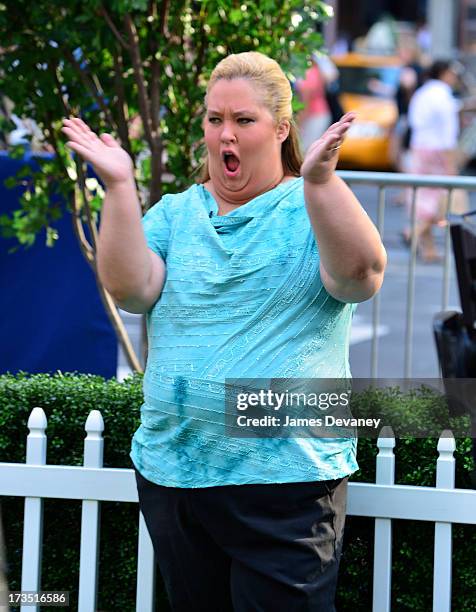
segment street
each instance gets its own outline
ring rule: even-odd
[[[401,241],[400,233],[405,223],[406,212],[403,206],[395,206],[394,201],[397,190],[389,188],[386,199],[384,229],[384,242],[388,256],[388,264],[384,283],[380,293],[381,305],[380,315],[377,376],[387,378],[398,378],[404,376],[404,345],[406,329],[406,316],[409,251]],[[415,378],[431,378],[440,376],[432,328],[433,316],[442,310],[443,277],[443,264],[425,264],[418,262],[416,266],[411,375]],[[350,356],[351,370],[354,377],[370,377],[371,344],[372,300],[358,305],[352,330]],[[377,189],[370,186],[355,186],[354,192],[371,217],[375,222],[377,210]],[[460,310],[459,298],[453,259],[452,260],[449,304],[447,310]],[[438,227],[435,232],[440,253],[444,251],[444,230]],[[471,194],[472,206],[476,205],[475,194]]]
[[[388,189],[386,199],[384,229],[384,243],[389,257],[385,280],[380,293],[381,305],[379,326],[378,365],[377,376],[385,378],[402,378],[404,374],[404,344],[406,329],[406,313],[409,252],[400,239],[400,234],[405,222],[405,208],[394,204],[396,189]],[[443,264],[425,264],[417,262],[416,270],[412,354],[412,378],[433,378],[439,376],[436,352],[432,329],[433,315],[441,311],[443,286]],[[358,305],[352,328],[350,355],[351,372],[354,377],[371,377],[372,301]],[[376,187],[357,185],[352,189],[372,219],[376,221],[378,192]],[[134,347],[138,350],[140,316],[122,313],[133,342]],[[459,298],[453,262],[452,260],[450,289],[449,310],[460,310]],[[119,354],[118,377],[123,378],[129,371],[121,349]],[[443,253],[444,239],[444,230],[438,227],[435,233],[439,250]],[[476,192],[471,197],[472,208],[476,206]]]
[[[379,342],[378,347],[378,376],[393,378],[404,376],[404,342],[406,331],[406,307],[408,264],[408,254],[401,249],[390,246],[390,242],[386,242],[388,253],[388,263],[385,281],[381,291],[381,300],[380,321],[378,331]],[[412,376],[421,378],[438,376],[438,371],[435,347],[432,332],[432,319],[434,314],[441,311],[442,275],[441,266],[418,265],[415,287],[415,305],[413,323],[412,364]],[[370,377],[370,355],[372,328],[372,302],[361,303],[357,309],[352,329],[350,356],[352,374],[356,377]],[[458,304],[454,283],[452,282],[452,308]]]

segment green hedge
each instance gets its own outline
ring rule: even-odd
[[[92,409],[100,410],[105,423],[104,466],[132,468],[129,456],[130,440],[139,422],[139,412],[142,401],[141,376],[130,377],[121,383],[96,376],[58,373],[52,376],[44,374],[31,375],[25,374],[0,376],[0,461],[24,462],[25,456],[28,417],[34,406],[42,406],[48,418],[48,443],[47,460],[49,464],[81,465],[83,459],[84,427],[87,416]],[[131,611],[135,610],[138,508],[137,504],[103,503],[101,507],[101,541],[98,610]],[[394,521],[394,537],[392,606],[394,610],[426,612],[432,608],[433,523]],[[42,590],[71,590],[71,609],[77,609],[81,504],[75,501],[45,500],[42,578]],[[337,600],[338,611],[368,612],[371,608],[374,520],[349,516],[347,521]],[[453,595],[452,609],[458,612],[473,612],[476,608],[476,530],[471,526],[454,526]],[[396,482],[403,484],[434,486],[437,452],[435,439],[406,439],[396,442]],[[2,509],[9,571],[8,578],[10,590],[20,589],[23,498],[2,498]],[[411,400],[411,409],[405,406],[408,415],[427,415],[434,398],[426,391],[414,393],[409,400],[393,389],[387,393],[379,391],[378,401],[393,410]],[[375,481],[376,440],[359,440],[358,458],[360,470],[352,477],[353,481]],[[456,464],[456,486],[470,488],[472,464],[469,438],[457,439]],[[169,610],[158,578],[158,611]]]

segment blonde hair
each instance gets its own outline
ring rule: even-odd
[[[289,81],[276,61],[261,53],[252,51],[229,55],[218,63],[212,73],[207,88],[205,99],[206,105],[209,92],[219,79],[231,80],[241,78],[250,80],[259,91],[264,105],[271,113],[277,125],[285,119],[290,123],[290,131],[288,136],[282,144],[281,157],[284,174],[289,175],[299,176],[303,158],[301,153],[297,126],[293,118],[292,105],[292,90]],[[205,156],[199,182],[205,182],[210,179],[207,156]]]

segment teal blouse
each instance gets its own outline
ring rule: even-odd
[[[319,275],[319,253],[304,203],[303,180],[299,178],[283,183],[224,216],[217,216],[217,203],[202,185],[195,184],[183,193],[164,196],[142,219],[148,246],[166,261],[167,277],[160,297],[147,316],[149,354],[144,380],[144,402],[141,409],[141,425],[133,437],[131,458],[139,472],[147,479],[161,485],[175,487],[205,487],[234,484],[299,482],[340,478],[357,470],[355,438],[236,438],[226,435],[224,425],[224,381],[228,378],[349,378],[348,351],[350,327],[354,305],[337,301],[326,292]]]

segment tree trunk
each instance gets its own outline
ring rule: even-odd
[[[117,337],[123,349],[129,365],[133,371],[140,372],[144,372],[139,360],[134,350],[126,329],[115,304],[112,298],[102,285],[97,273],[96,258],[96,254],[93,248],[88,242],[83,229],[80,213],[77,203],[76,192],[73,196],[73,227],[81,250],[86,260],[93,270],[100,296],[107,314],[115,331]],[[86,201],[84,206],[90,206]]]

